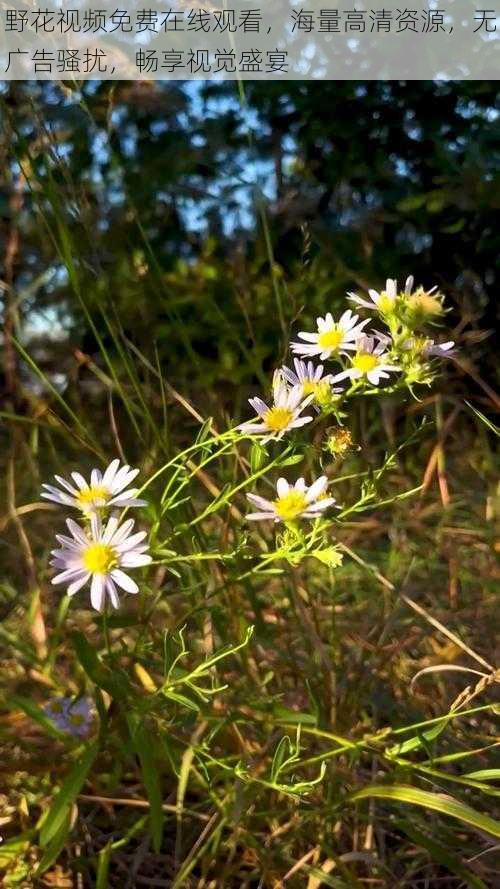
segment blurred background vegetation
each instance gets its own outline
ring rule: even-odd
[[[90,356],[97,350],[75,290],[76,284],[90,309],[118,315],[123,329],[147,355],[156,342],[161,365],[170,380],[186,389],[221,386],[231,400],[227,384],[246,384],[276,362],[278,335],[283,349],[289,326],[304,306],[307,317],[341,303],[347,290],[379,285],[387,278],[415,273],[418,283],[440,285],[453,309],[451,323],[463,332],[464,356],[491,378],[495,363],[491,340],[482,338],[497,320],[500,242],[497,214],[500,206],[500,124],[496,83],[373,82],[313,83],[296,81],[284,84],[247,82],[241,96],[235,84],[208,82],[83,83],[79,91],[61,83],[6,82],[1,93],[2,130],[0,138],[0,254],[5,260],[4,314],[8,323],[16,325],[37,362],[59,384],[82,371],[76,349]],[[8,361],[7,394],[15,387],[13,354]],[[73,280],[69,273],[65,251],[73,256]],[[96,320],[102,337],[106,338],[105,324]],[[9,258],[15,237],[21,246]]]
[[[375,743],[363,747],[366,734],[439,717],[471,680],[468,675],[442,672],[409,687],[419,669],[445,664],[478,667],[455,639],[464,639],[485,663],[494,665],[498,606],[498,466],[494,444],[498,408],[498,290],[500,274],[500,115],[496,82],[294,82],[282,83],[99,83],[9,82],[0,86],[0,296],[3,312],[0,425],[2,570],[0,640],[5,677],[0,728],[6,796],[0,796],[0,817],[9,837],[27,829],[66,774],[66,752],[47,767],[47,736],[3,700],[13,691],[42,703],[55,684],[76,691],[83,681],[68,638],[76,627],[99,649],[100,629],[82,600],[67,614],[48,578],[47,554],[60,518],[39,503],[40,484],[55,472],[83,471],[123,453],[146,474],[193,441],[202,419],[212,415],[219,430],[249,415],[246,397],[269,388],[271,370],[284,359],[291,331],[309,327],[316,315],[345,308],[345,291],[382,287],[387,276],[438,287],[446,294],[445,339],[457,340],[458,359],[444,363],[432,390],[419,391],[419,399],[359,399],[348,422],[355,446],[334,460],[323,450],[325,429],[316,434],[303,471],[341,477],[339,503],[355,503],[362,471],[379,500],[422,486],[417,497],[353,516],[338,533],[354,556],[333,576],[318,565],[242,588],[231,566],[204,563],[182,571],[178,582],[159,572],[153,583],[158,609],[153,627],[145,610],[139,614],[140,631],[161,648],[161,630],[175,631],[187,620],[193,645],[233,643],[261,609],[251,655],[220,675],[230,689],[205,716],[210,726],[225,717],[218,756],[253,763],[257,774],[266,774],[286,718],[313,728],[307,742],[322,759],[325,728],[362,740],[352,755],[335,758],[325,781],[304,809],[282,796],[260,797],[220,769],[208,793],[199,773],[185,800],[218,832],[213,845],[194,820],[172,850],[172,831],[167,831],[163,857],[155,857],[133,832],[130,809],[111,816],[94,804],[78,845],[58,852],[42,885],[71,887],[75,855],[88,886],[93,886],[97,855],[113,839],[132,832],[112,856],[109,885],[121,889],[135,867],[137,885],[185,885],[160,881],[183,861],[194,871],[189,887],[278,887],[285,872],[291,889],[312,885],[323,861],[325,884],[341,889],[376,884],[385,887],[494,887],[498,868],[489,837],[423,809],[386,807],[334,810],[344,793],[367,785],[383,770],[396,779],[458,796],[492,817],[497,811],[495,789],[462,779],[454,757],[478,750],[473,766],[485,775],[498,734],[490,710],[455,721],[452,731],[409,741],[404,754],[419,761],[387,764]],[[95,794],[145,795],[133,753],[113,739],[89,782]],[[159,761],[164,797],[173,807],[179,764],[195,729],[191,714]],[[5,885],[38,886],[29,876],[41,855],[31,832]],[[241,520],[231,530],[217,519],[203,525],[193,546],[217,548],[227,535],[240,546]],[[189,519],[214,493],[213,478],[202,478],[184,510]],[[224,463],[216,483],[231,485],[243,465],[240,459]],[[491,705],[498,686],[471,695],[470,707]],[[115,643],[137,631],[127,612],[115,631]],[[427,610],[416,614],[398,598],[402,590]],[[149,649],[137,647],[137,664],[149,668]],[[224,828],[212,820],[214,799],[224,815]],[[211,590],[224,590],[207,609],[207,572]],[[438,752],[446,774],[430,772]],[[397,451],[379,476],[375,470]]]

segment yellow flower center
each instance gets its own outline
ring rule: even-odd
[[[318,345],[324,349],[330,349],[335,350],[339,348],[343,341],[345,333],[341,328],[335,327],[327,331],[321,333],[318,338]]]
[[[55,714],[58,714],[63,712],[63,708],[60,702],[56,701],[55,701],[51,703],[50,708],[51,712]]]
[[[379,363],[379,359],[378,356],[372,353],[360,352],[353,357],[352,362],[353,367],[365,374],[371,371],[377,367]]]
[[[439,298],[426,292],[422,288],[409,297],[409,308],[426,316],[433,316],[442,314],[443,310],[442,304]]]
[[[69,716],[69,720],[68,721],[73,725],[77,727],[82,725],[85,721],[83,715],[76,713]]]
[[[79,491],[76,498],[81,508],[85,511],[98,500],[102,500],[107,501],[110,495],[110,493],[108,489],[102,486],[96,485]]]
[[[273,504],[277,514],[282,520],[287,521],[293,520],[303,512],[307,505],[307,501],[304,494],[296,490],[291,490],[285,495],[275,500]]]
[[[111,546],[101,543],[93,543],[87,548],[83,554],[83,562],[86,570],[94,574],[105,574],[118,565],[117,555],[115,551]]]
[[[326,404],[329,400],[331,392],[331,388],[328,382],[322,381],[305,380],[302,385],[303,396],[307,396],[313,393],[315,401],[321,404]]]
[[[293,411],[285,408],[274,406],[265,413],[263,419],[267,426],[271,431],[278,432],[287,429],[293,417]]]

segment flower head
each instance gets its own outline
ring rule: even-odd
[[[399,367],[391,363],[388,359],[388,354],[385,350],[386,344],[372,336],[362,336],[356,343],[356,353],[350,357],[351,364],[350,368],[334,376],[333,381],[336,382],[346,378],[353,380],[365,378],[373,385],[378,386],[381,379],[387,379],[390,372],[399,371]]]
[[[71,597],[90,580],[91,586],[91,604],[98,612],[103,610],[107,594],[114,609],[119,606],[117,586],[130,593],[138,593],[138,585],[121,569],[140,567],[148,564],[153,560],[146,552],[148,545],[143,543],[147,532],[143,531],[131,534],[134,524],[133,520],[127,520],[120,526],[117,518],[111,517],[104,527],[97,516],[93,515],[90,522],[90,529],[86,530],[69,518],[66,523],[72,537],[55,535],[62,548],[52,551],[52,566],[63,570],[52,579],[53,584],[68,583],[67,592]]]
[[[305,407],[311,402],[314,396],[312,394],[303,400],[302,387],[298,386],[288,387],[281,372],[276,369],[273,380],[273,404],[270,408],[263,400],[257,397],[251,398],[249,402],[258,415],[261,422],[257,423],[251,422],[242,424],[237,428],[244,432],[254,434],[269,433],[264,440],[275,439],[281,439],[286,432],[294,428],[300,427],[312,421],[312,416],[299,416]]]
[[[71,473],[74,484],[70,483],[56,474],[55,479],[64,490],[48,484],[43,485],[44,490],[41,497],[55,502],[62,505],[78,508],[87,516],[106,507],[133,507],[146,505],[146,501],[137,498],[138,488],[126,488],[131,483],[138,473],[140,469],[132,469],[127,465],[120,466],[120,462],[117,458],[109,464],[103,475],[97,468],[92,470],[89,484],[79,472]]]
[[[329,374],[323,376],[323,365],[319,364],[315,368],[312,361],[306,362],[296,358],[294,360],[295,372],[286,366],[282,368],[283,377],[293,386],[297,386],[301,387],[303,398],[312,395],[314,400],[313,404],[316,410],[320,410],[320,407],[328,404],[331,400],[331,396],[342,392],[342,388],[332,388],[331,383],[333,376]]]
[[[373,311],[375,309],[380,315],[390,315],[394,310],[398,296],[397,281],[394,279],[387,279],[385,289],[379,292],[370,288],[368,292],[371,302],[353,293],[347,294],[350,300],[358,305]],[[413,278],[409,277],[406,282],[405,292],[410,292],[413,285]]]
[[[347,452],[350,451],[353,446],[352,434],[349,429],[343,427],[329,428],[324,446],[324,450],[326,451],[334,458],[344,457]]]
[[[401,301],[400,311],[399,313],[402,320],[407,324],[414,329],[427,322],[434,322],[442,316],[445,310],[443,305],[444,297],[438,290],[437,285],[428,290],[420,286],[413,292],[413,277],[408,279],[406,289]]]
[[[322,476],[307,488],[304,478],[299,478],[292,487],[284,478],[279,478],[277,484],[277,498],[271,501],[255,494],[247,494],[247,498],[258,508],[259,512],[251,513],[246,517],[251,520],[271,519],[277,522],[288,522],[302,517],[307,518],[318,518],[324,510],[335,503],[335,498],[325,496],[328,485],[328,480],[326,476]]]
[[[321,360],[327,359],[334,354],[338,354],[346,350],[351,350],[355,348],[354,342],[361,334],[369,319],[358,323],[359,315],[353,315],[350,309],[342,314],[339,320],[335,321],[331,313],[327,313],[325,318],[317,317],[317,333],[299,332],[297,336],[306,342],[291,342],[291,350],[297,354],[312,357],[319,354]]]
[[[449,341],[442,343],[437,343],[433,340],[429,338],[423,348],[423,353],[428,357],[450,358],[456,351],[454,347],[455,345],[454,341]]]
[[[95,718],[95,713],[91,699],[86,697],[83,697],[76,700],[68,696],[61,696],[51,700],[43,709],[46,714],[61,731],[68,733],[76,737],[86,737],[89,733]]]

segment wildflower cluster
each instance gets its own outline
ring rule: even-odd
[[[53,584],[67,583],[67,593],[71,597],[90,581],[90,602],[96,610],[103,611],[107,598],[115,609],[119,606],[118,588],[133,594],[139,591],[137,583],[123,570],[148,565],[152,560],[145,541],[146,531],[133,532],[134,520],[129,519],[120,523],[120,519],[114,514],[106,519],[107,510],[141,506],[146,503],[137,497],[138,489],[128,487],[140,470],[120,465],[120,460],[114,459],[103,474],[97,469],[92,470],[89,484],[79,472],[72,472],[73,485],[61,477],[55,476],[60,488],[45,484],[41,496],[58,504],[75,508],[83,514],[83,526],[68,517],[66,524],[70,535],[55,535],[60,547],[52,551],[52,566],[60,570],[52,580]]]
[[[61,731],[79,738],[83,738],[87,737],[92,727],[96,717],[95,709],[92,700],[87,697],[81,697],[75,700],[69,696],[59,696],[51,700],[44,708],[45,713],[57,727]]]
[[[258,421],[245,422],[238,428],[248,435],[263,435],[262,441],[279,440],[287,433],[312,422],[315,417],[305,410],[312,407],[317,413],[335,414],[340,422],[342,402],[353,395],[378,391],[380,386],[390,381],[386,391],[429,382],[433,379],[432,358],[452,356],[454,343],[450,341],[438,344],[426,334],[427,325],[434,325],[444,314],[444,297],[434,287],[427,292],[422,286],[413,291],[413,277],[408,277],[403,291],[398,290],[397,280],[388,279],[383,291],[369,290],[369,300],[350,292],[349,299],[361,308],[370,310],[377,318],[369,317],[363,320],[349,308],[337,319],[329,312],[323,317],[317,317],[317,331],[300,331],[290,347],[294,356],[294,369],[284,366],[274,372],[272,391],[273,400],[270,405],[258,397],[249,398],[249,402],[258,415]],[[283,477],[278,480],[276,499],[271,501],[254,494],[246,495],[259,511],[249,514],[250,519],[271,519],[287,523],[299,518],[318,518],[324,510],[336,502],[327,493],[328,478],[324,475],[308,487],[302,477],[291,487]],[[352,444],[349,431],[340,426],[336,429],[330,429],[325,448],[334,458],[345,453]],[[337,366],[336,373],[324,373],[324,364],[314,365],[313,358],[334,362]],[[370,325],[382,322],[389,330],[383,333]]]

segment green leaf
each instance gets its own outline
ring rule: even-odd
[[[163,812],[160,779],[154,756],[155,742],[145,724],[139,721],[135,714],[128,717],[129,730],[133,746],[140,762],[142,775],[150,806],[150,816],[151,834],[155,851],[159,853],[162,842],[164,817]]]
[[[41,875],[57,860],[66,843],[71,827],[71,814],[70,809],[68,809],[56,833],[48,844],[35,872],[35,876]]]
[[[446,795],[432,793],[407,785],[371,785],[356,792],[349,797],[350,801],[355,801],[365,798],[377,798],[401,802],[419,806],[433,810],[457,819],[478,829],[486,832],[496,837],[500,837],[500,822],[471,808],[460,801]]]
[[[429,743],[437,738],[445,729],[448,724],[448,719],[443,719],[424,732],[420,732],[415,736],[405,741],[395,745],[387,749],[386,753],[391,756],[400,756],[423,747],[427,749]]]
[[[468,773],[463,776],[464,778],[468,778],[476,780],[486,781],[493,780],[500,780],[500,768],[493,768],[491,769],[484,769],[475,771]]]
[[[295,454],[290,456],[286,457],[282,460],[277,461],[277,465],[281,467],[292,466],[297,464],[303,461],[305,455],[299,454]]]
[[[98,751],[98,744],[94,743],[85,748],[83,755],[70,772],[52,803],[41,824],[40,833],[40,844],[43,848],[53,839],[62,827],[77,796],[81,790]]]
[[[264,464],[267,454],[265,448],[257,441],[252,443],[250,451],[250,467],[252,475],[256,473]]]

